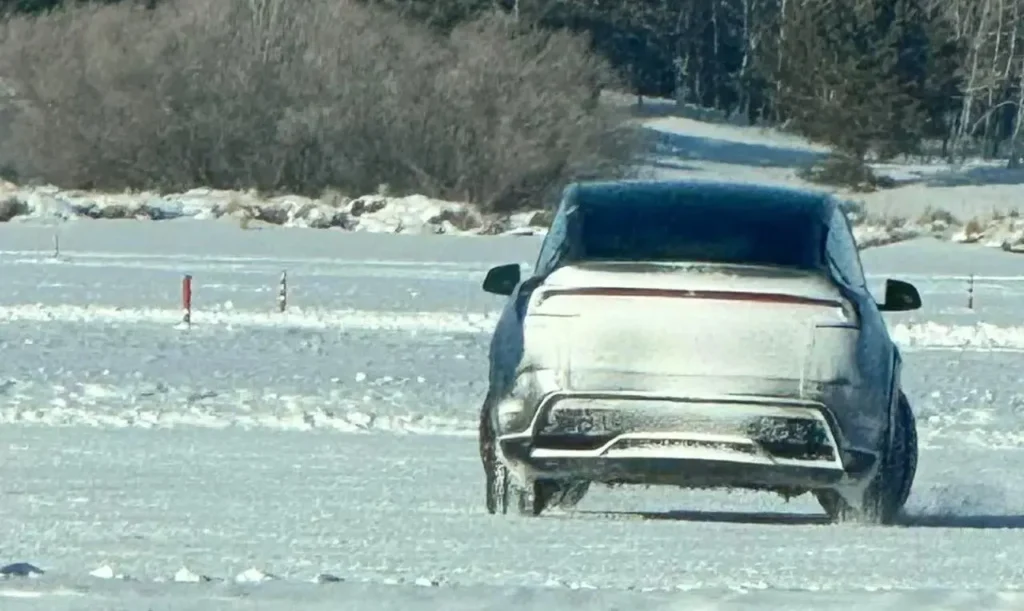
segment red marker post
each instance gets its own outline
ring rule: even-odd
[[[192,275],[185,275],[182,281],[182,305],[183,315],[182,322],[189,327],[191,326],[192,294]]]

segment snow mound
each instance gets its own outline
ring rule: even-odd
[[[264,572],[254,567],[251,567],[235,576],[234,581],[237,583],[261,583],[278,579],[275,576]]]
[[[290,195],[266,197],[250,191],[233,191],[202,188],[181,193],[163,194],[144,192],[109,193],[65,190],[52,186],[26,187],[0,181],[0,221],[70,221],[78,219],[109,219],[169,220],[185,218],[200,219],[231,219],[247,227],[253,222],[292,227],[345,230],[377,233],[478,234],[543,234],[544,228],[536,223],[544,217],[529,213],[493,218],[482,216],[471,204],[439,200],[416,194],[400,197],[374,194],[351,198],[329,193],[319,198]]]
[[[422,195],[395,197],[373,194],[350,199],[339,195],[328,195],[318,198],[290,195],[267,197],[251,192],[198,189],[176,194],[136,193],[107,193],[61,190],[53,186],[23,187],[0,181],[0,221],[74,221],[80,219],[137,219],[142,220],[203,219],[231,219],[245,227],[258,223],[291,227],[341,230],[371,233],[468,235],[545,235],[551,214],[540,210],[515,213],[499,217],[481,215],[471,204],[433,199]],[[848,205],[856,239],[862,248],[880,246],[925,236],[932,236],[957,243],[979,243],[1013,252],[1024,252],[1024,224],[1015,216],[996,216],[964,222],[949,214],[930,212],[915,221],[888,213],[869,216],[865,212],[865,201],[848,201]],[[905,188],[884,193],[904,192]]]
[[[852,228],[855,241],[861,250],[875,247],[884,246],[910,240],[927,235],[927,231],[924,227],[906,226],[901,224],[883,223],[869,224],[856,225]]]
[[[972,219],[964,224],[953,218],[943,215],[938,218],[912,223],[897,219],[875,224],[868,222],[853,229],[860,248],[885,245],[928,236],[960,244],[976,244],[1015,253],[1024,253],[1024,221],[1016,215],[991,217],[985,220]]]
[[[102,565],[89,573],[89,575],[98,579],[109,580],[126,580],[130,578],[125,574],[116,572],[110,565]]]
[[[202,583],[211,581],[211,578],[204,575],[198,574],[185,567],[181,567],[173,576],[172,580],[177,583]]]

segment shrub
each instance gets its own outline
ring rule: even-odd
[[[610,69],[588,52],[586,41],[568,34],[520,30],[498,14],[458,27],[445,38],[390,13],[348,0],[180,0],[149,9],[134,4],[73,6],[39,16],[14,16],[0,24],[0,76],[17,94],[10,138],[0,143],[0,159],[11,159],[17,173],[69,188],[182,190],[198,186],[316,195],[328,188],[357,193],[373,192],[384,183],[394,192],[419,192],[436,197],[476,202],[486,211],[506,211],[527,205],[574,177],[589,172],[605,176],[620,175],[632,160],[633,142],[595,103],[596,90],[609,84]]]
[[[797,170],[797,175],[807,181],[816,184],[849,188],[855,191],[866,192],[895,187],[895,181],[887,177],[876,175],[872,169],[863,159],[837,154],[833,154],[819,164],[804,167]]]

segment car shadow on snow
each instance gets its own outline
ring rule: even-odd
[[[628,518],[652,520],[721,523],[775,525],[825,525],[830,524],[828,517],[823,514],[808,514],[777,512],[748,512],[714,511],[677,510],[656,512],[624,511],[576,510],[575,514],[589,517]]]
[[[625,511],[575,510],[571,513],[583,517],[618,519],[628,518],[657,521],[671,521],[746,524],[757,525],[822,526],[833,524],[825,514],[786,513],[782,512],[750,512],[678,510],[657,512]],[[901,516],[895,523],[895,527],[926,528],[977,529],[1024,529],[1024,515],[972,515],[913,514]]]
[[[977,529],[1024,529],[1024,515],[987,515],[983,514],[969,515],[941,514],[911,514],[902,516],[898,522],[899,526],[926,528]]]

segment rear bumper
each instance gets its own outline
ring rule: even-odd
[[[837,488],[862,481],[873,473],[877,455],[840,446],[834,421],[824,405],[815,401],[753,396],[705,396],[685,397],[633,392],[557,392],[545,395],[525,430],[502,435],[497,438],[502,457],[511,469],[528,478],[581,479],[606,483],[660,484],[696,487],[735,487],[777,489]]]

